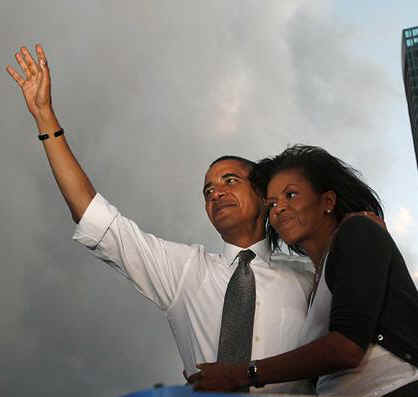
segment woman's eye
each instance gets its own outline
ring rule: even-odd
[[[265,207],[270,210],[272,208],[274,208],[278,206],[278,203],[276,201],[272,200],[266,200],[264,203]]]
[[[296,196],[296,192],[290,191],[286,193],[286,197],[289,199],[291,199],[295,197]]]

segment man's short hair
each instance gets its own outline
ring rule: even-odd
[[[248,170],[250,175],[258,174],[257,171],[258,167],[256,167],[257,163],[242,157],[233,155],[225,155],[216,159],[210,164],[209,168],[213,166],[215,164],[222,161],[227,160],[232,160],[237,161],[246,166]],[[248,178],[254,191],[259,195],[261,195],[261,192],[258,185],[254,183],[253,182],[253,178],[252,178]],[[255,179],[259,180],[262,178],[260,177],[258,178],[254,178]]]
[[[248,167],[249,171],[253,171],[251,170],[255,167],[256,163],[252,161],[245,158],[233,155],[224,155],[214,160],[210,165],[211,168],[214,164],[215,164],[221,161],[228,160],[234,160],[239,162]]]

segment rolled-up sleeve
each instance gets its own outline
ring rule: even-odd
[[[198,255],[199,247],[171,242],[161,239],[151,234],[145,233],[131,220],[121,215],[117,208],[111,204],[99,194],[96,194],[83,215],[74,232],[73,239],[85,246],[97,257],[132,281],[140,293],[158,305],[164,311],[170,306],[178,291],[184,274],[194,256]]]
[[[94,250],[104,237],[110,226],[118,214],[118,210],[110,204],[97,192],[84,213],[75,230],[73,237],[74,240],[79,242],[88,248]]]

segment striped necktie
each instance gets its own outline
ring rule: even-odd
[[[251,361],[251,356],[254,316],[255,310],[255,302],[256,294],[254,274],[249,264],[256,256],[254,252],[250,250],[243,250],[238,254],[239,262],[228,284],[225,296],[223,309],[217,361],[228,363],[236,363],[242,361]]]

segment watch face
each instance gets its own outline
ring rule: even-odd
[[[255,362],[251,361],[249,364],[248,369],[248,373],[250,377],[255,377],[257,374],[257,367]]]
[[[250,382],[250,386],[254,386],[257,388],[261,388],[265,386],[259,382],[258,375],[258,370],[257,366],[256,361],[251,361],[248,366],[248,375]]]

